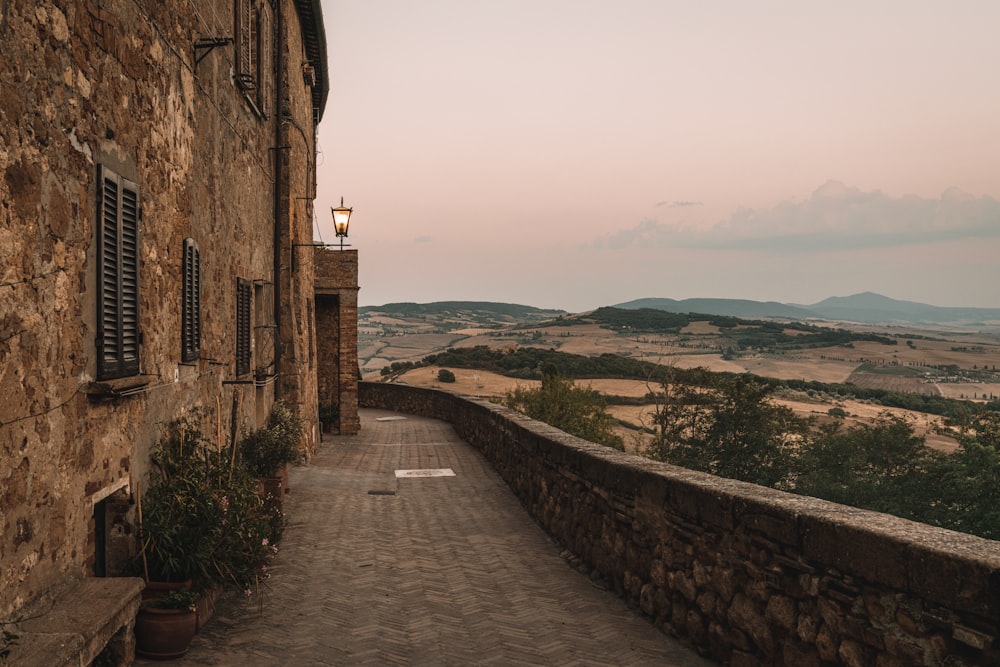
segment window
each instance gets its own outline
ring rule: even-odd
[[[196,242],[190,238],[184,239],[183,256],[182,319],[181,334],[182,361],[188,362],[199,358],[201,337],[200,320],[200,253]]]
[[[275,333],[274,314],[274,296],[273,283],[263,280],[259,280],[254,282],[254,359],[254,367],[255,375],[260,379],[274,374]]]
[[[97,234],[98,290],[97,335],[98,379],[103,380],[135,375],[139,373],[140,320],[139,315],[139,229],[140,215],[138,186],[102,165],[98,169],[97,204]]]
[[[251,362],[251,312],[252,287],[250,281],[242,279],[237,279],[236,328],[236,376],[246,375],[250,372]]]
[[[272,48],[271,9],[268,0],[236,0],[236,81],[244,96],[257,114],[264,118],[268,117],[272,94]]]

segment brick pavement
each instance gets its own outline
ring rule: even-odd
[[[291,521],[274,564],[263,610],[235,595],[224,597],[214,618],[193,643],[188,655],[174,664],[251,667],[261,665],[671,665],[686,667],[711,665],[631,611],[614,594],[600,589],[560,558],[560,550],[531,519],[488,463],[444,422],[363,409],[361,434],[328,438],[309,465],[293,467],[286,506]],[[394,470],[451,468],[455,477],[396,478]]]

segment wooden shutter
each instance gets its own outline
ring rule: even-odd
[[[257,32],[258,42],[258,60],[257,83],[258,93],[257,106],[262,116],[266,118],[270,115],[273,94],[273,78],[272,45],[274,37],[272,33],[270,9],[268,2],[262,2],[259,17],[259,24]]]
[[[97,352],[98,356],[98,378],[117,377],[120,354],[119,324],[120,320],[120,274],[119,234],[120,179],[115,173],[99,167],[98,198],[98,269],[99,275]]]
[[[139,373],[139,352],[140,332],[139,309],[139,205],[137,188],[129,186],[123,178],[122,199],[122,257],[122,369],[124,375],[133,375]]]
[[[189,238],[184,240],[183,257],[182,331],[182,361],[192,361],[200,357],[200,252],[196,243],[193,239]]]
[[[253,0],[236,0],[236,79],[239,86],[245,91],[254,90],[255,68],[253,53],[255,49],[254,38],[254,20],[252,8]]]
[[[139,312],[139,198],[137,185],[100,165],[98,172],[98,246],[97,250],[99,291],[98,296],[97,336],[98,376],[101,380],[138,374],[139,370],[140,323]]]
[[[251,318],[251,303],[252,295],[251,284],[248,280],[237,279],[236,348],[236,372],[237,376],[248,374],[250,370],[251,353],[250,346]]]

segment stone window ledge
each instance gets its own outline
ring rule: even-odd
[[[131,395],[147,391],[152,383],[159,377],[151,374],[142,374],[108,380],[91,382],[86,389],[87,395],[94,400],[111,400],[123,398]]]

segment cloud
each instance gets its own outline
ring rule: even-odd
[[[655,206],[658,207],[662,207],[666,206],[670,208],[687,207],[696,206],[700,206],[703,204],[700,202],[686,201],[679,200],[673,201],[668,201],[664,200],[656,203]]]
[[[707,229],[699,229],[651,218],[644,219],[635,227],[607,235],[594,243],[598,247],[621,248],[635,245],[659,247],[678,247],[733,250],[755,250],[780,253],[898,247],[963,240],[1000,238],[1000,202],[990,197],[975,197],[955,188],[948,189],[937,199],[926,199],[915,196],[891,197],[879,191],[866,192],[836,181],[828,181],[804,201],[792,200],[783,202],[770,209],[739,209],[728,218]]]
[[[636,227],[619,231],[601,238],[595,242],[595,246],[619,249],[634,246],[660,246],[670,235],[670,228],[651,218],[645,218]]]

